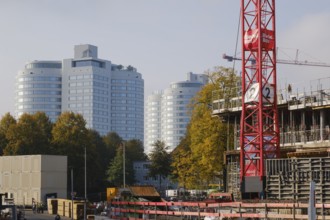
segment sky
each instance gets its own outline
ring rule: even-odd
[[[0,117],[8,112],[14,115],[15,93],[15,78],[19,70],[23,69],[26,62],[36,60],[60,60],[73,57],[73,51],[74,45],[85,44],[91,44],[98,47],[99,58],[109,60],[115,64],[132,65],[141,73],[145,83],[145,96],[150,95],[152,91],[166,89],[171,82],[186,80],[186,72],[203,73],[217,66],[231,67],[234,65],[221,58],[223,53],[234,56],[238,31],[240,4],[241,0],[69,0],[31,0],[27,1],[15,0],[0,0]],[[322,62],[330,64],[330,0],[276,0],[276,30],[278,53],[278,59],[294,60],[297,52],[299,60],[306,60],[310,62]],[[288,83],[292,84],[293,90],[307,86],[312,87],[312,83],[319,81],[316,79],[330,77],[330,68],[298,66],[278,65],[277,71],[278,87],[285,87]],[[234,67],[239,73],[241,63],[237,62]],[[239,43],[236,54],[240,56],[241,47]]]

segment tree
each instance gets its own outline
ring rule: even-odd
[[[127,67],[128,72],[129,71],[133,71],[134,69],[134,67],[130,65],[128,66]]]
[[[10,126],[14,126],[17,123],[15,119],[10,113],[6,113],[2,118],[0,122],[0,155],[3,155],[3,150],[6,148],[9,141],[6,137],[6,135],[10,127]]]
[[[108,180],[111,184],[116,186],[123,185],[123,149],[125,146],[125,174],[126,184],[131,185],[129,184],[134,184],[135,180],[134,170],[133,165],[134,161],[142,161],[147,160],[147,156],[144,154],[143,149],[143,145],[141,141],[134,139],[132,140],[126,141],[122,141],[117,149],[116,155],[109,165],[107,174],[108,176]]]
[[[75,186],[74,187],[82,196],[84,191],[84,175],[81,175],[85,172],[84,167],[85,155],[84,153],[86,148],[87,162],[89,169],[87,173],[93,172],[93,168],[94,160],[91,147],[92,146],[90,136],[88,135],[88,131],[86,127],[86,123],[82,115],[71,112],[65,112],[60,115],[56,121],[52,130],[52,135],[53,137],[52,142],[53,148],[52,150],[54,154],[63,155],[68,155],[68,166],[74,169],[74,182]],[[68,178],[68,185],[69,183],[70,178]]]
[[[115,158],[112,160],[108,168],[107,174],[108,180],[112,186],[124,186],[124,180],[123,182],[124,176],[124,157],[123,155],[125,144],[126,143],[122,142],[117,150]],[[126,148],[125,150],[125,183],[126,185],[130,185],[134,183],[134,175],[133,164],[130,158],[126,157]]]
[[[177,150],[173,154],[173,161],[172,165],[180,185],[186,186],[189,188],[207,188],[209,183],[214,182],[214,176],[219,174],[222,169],[223,161],[223,154],[226,148],[226,143],[227,137],[234,137],[232,132],[228,134],[226,125],[222,123],[222,121],[215,117],[212,117],[212,111],[210,107],[212,102],[212,92],[220,89],[220,98],[228,98],[232,96],[236,96],[235,90],[231,89],[236,87],[238,78],[231,69],[217,67],[212,71],[207,72],[211,82],[203,87],[199,93],[193,98],[191,105],[191,119],[187,128],[186,135],[179,145]],[[230,144],[234,143],[231,138]],[[234,129],[228,129],[231,131]]]
[[[123,154],[119,151],[117,151],[115,158],[111,161],[107,171],[107,180],[109,181],[112,186],[118,186],[123,185]]]
[[[54,144],[55,150],[54,148],[55,153],[65,155],[73,155],[79,152],[83,152],[86,144],[85,144],[88,140],[87,132],[86,123],[82,115],[71,112],[64,112],[57,119],[53,128],[52,133],[53,138],[52,143]]]
[[[151,163],[149,169],[149,176],[154,177],[159,177],[159,189],[161,189],[161,182],[162,178],[166,178],[171,172],[171,158],[170,154],[166,151],[167,149],[164,142],[159,140],[158,140],[152,145],[153,149],[149,155],[149,156]]]
[[[94,196],[99,194],[97,193],[103,192],[107,185],[106,176],[107,165],[109,164],[109,160],[108,156],[107,147],[103,141],[103,139],[97,131],[90,129],[88,131],[88,139],[90,139],[90,144],[88,153],[87,170],[87,174],[88,178],[87,182],[88,184],[89,192],[94,192]],[[88,199],[91,199],[90,195]],[[99,199],[98,195],[97,199]]]
[[[194,163],[190,147],[191,146],[190,137],[186,134],[181,140],[178,146],[171,152],[172,162],[171,166],[172,168],[172,176],[171,174],[172,179],[178,182],[181,187],[186,188],[190,188],[192,184],[190,181],[188,181],[189,176],[191,176],[193,172],[190,170],[193,166],[191,165]]]
[[[144,148],[143,143],[139,140],[135,139],[131,139],[133,140],[130,140],[125,143],[126,151],[126,157],[130,159],[129,160],[133,162],[136,161],[146,161],[148,158],[146,154],[144,152]]]
[[[50,148],[50,144],[52,124],[48,117],[45,113],[38,112],[32,115],[30,114],[23,114],[19,119],[17,123],[9,127],[6,136],[8,143],[4,151],[4,155],[19,155],[40,154],[44,154],[49,152]]]
[[[35,120],[38,131],[39,132],[38,137],[36,140],[36,141],[38,148],[38,152],[41,154],[47,154],[50,152],[51,146],[50,147],[51,143],[52,136],[51,132],[52,130],[53,124],[47,115],[43,112],[38,112],[33,115],[33,119]]]
[[[117,148],[119,148],[123,140],[122,139],[116,132],[110,132],[105,136],[103,137],[103,141],[105,144],[107,148],[107,154],[105,155],[108,159],[107,166],[110,162],[116,155]]]

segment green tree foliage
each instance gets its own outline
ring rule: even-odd
[[[108,181],[110,182],[111,186],[115,186],[119,187],[124,185],[124,175],[123,177],[124,171],[124,150],[125,152],[125,184],[128,185],[134,184],[134,172],[132,163],[131,159],[127,157],[126,146],[123,142],[117,150],[115,158],[110,162],[107,173]]]
[[[23,114],[20,118],[16,124],[9,126],[6,136],[8,143],[4,151],[4,155],[20,155],[43,154],[48,153],[50,149],[50,144],[52,124],[48,117],[45,113],[39,112],[32,115],[28,114]]]
[[[116,155],[114,159],[110,163],[107,174],[108,180],[112,186],[123,186],[123,147],[125,147],[125,177],[126,185],[133,185],[135,180],[134,176],[133,161],[143,161],[147,159],[147,157],[143,151],[143,145],[141,141],[133,139],[131,140],[119,143],[116,151]]]
[[[78,194],[78,196],[83,196],[84,190],[84,180],[85,150],[86,148],[87,172],[87,186],[89,194],[100,195],[96,192],[103,192],[108,183],[109,163],[113,164],[112,170],[117,170],[118,172],[113,171],[115,178],[110,178],[112,184],[118,186],[122,185],[123,175],[122,159],[123,151],[121,145],[123,141],[121,137],[115,132],[109,132],[105,137],[100,136],[98,132],[86,128],[86,123],[82,115],[69,112],[65,112],[60,115],[55,123],[51,123],[48,117],[43,113],[39,112],[35,114],[23,114],[17,121],[8,113],[1,118],[0,125],[0,156],[3,151],[5,155],[53,154],[58,155],[64,155],[68,157],[68,188],[71,188],[71,169],[73,169],[74,189]],[[148,159],[143,150],[143,145],[141,141],[137,140],[130,140],[125,142],[126,148],[126,184],[134,184],[134,178],[133,161],[142,161]]]
[[[16,124],[16,120],[15,119],[10,113],[6,113],[1,119],[0,124],[0,155],[3,155],[3,150],[6,148],[9,141],[8,140],[6,137],[6,135],[8,131],[10,126],[14,126]]]
[[[212,94],[214,91],[218,91],[218,98],[225,98],[236,95],[234,90],[232,88],[236,87],[238,79],[231,69],[216,67],[213,71],[209,71],[208,74],[211,82],[202,88],[202,90],[193,98],[191,106],[191,120],[189,124],[185,138],[184,137],[173,155],[173,161],[172,165],[180,185],[190,188],[207,188],[209,183],[213,181],[215,176],[222,170],[223,160],[223,154],[226,148],[227,139],[228,135],[232,138],[233,134],[227,134],[227,125],[222,123],[222,120],[216,117],[212,117],[212,111],[211,107],[212,99]],[[230,143],[232,146],[232,141]]]
[[[122,150],[118,150],[114,159],[111,161],[107,171],[107,179],[111,185],[112,186],[123,186],[123,168],[124,170],[123,163],[123,154]]]
[[[149,176],[154,177],[159,177],[159,187],[161,190],[161,182],[162,178],[165,178],[169,176],[171,172],[171,155],[166,151],[167,149],[164,142],[159,140],[158,140],[152,145],[153,149],[149,155],[149,156],[151,163],[149,169]]]
[[[146,154],[144,152],[144,148],[143,144],[140,140],[134,139],[133,139],[126,142],[126,157],[130,159],[130,161],[134,162],[135,161],[146,161],[148,158]]]
[[[109,164],[109,158],[105,155],[109,154],[107,152],[107,147],[103,141],[102,137],[101,137],[97,131],[93,130],[89,129],[91,130],[88,130],[88,134],[90,141],[91,141],[87,158],[88,158],[87,164],[88,178],[88,185],[89,191],[90,193],[97,192],[103,192],[106,187],[107,182],[105,176],[106,178],[106,173],[108,162]]]
[[[54,125],[52,132],[53,140],[52,138],[53,152],[54,154],[63,155],[68,155],[68,166],[74,170],[74,180],[75,190],[81,195],[83,195],[84,185],[84,163],[85,159],[84,154],[86,149],[88,169],[86,173],[90,173],[94,172],[92,169],[94,162],[92,145],[89,133],[86,127],[86,123],[82,115],[70,112],[63,112],[58,118]]]
[[[104,135],[103,140],[106,145],[107,149],[107,154],[105,156],[109,158],[109,160],[107,164],[108,165],[110,161],[114,158],[116,154],[117,148],[119,148],[123,140],[122,139],[116,132],[110,132],[105,136]]]

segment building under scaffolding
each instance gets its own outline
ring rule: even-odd
[[[309,185],[312,180],[316,183],[316,199],[320,202],[330,202],[330,170],[330,157],[328,157],[328,148],[330,148],[330,77],[318,81],[315,90],[293,92],[290,85],[284,90],[278,91],[278,110],[280,134],[281,159],[266,160],[266,187],[265,191],[268,198],[281,199],[304,200],[308,197]],[[242,102],[239,90],[236,97],[227,97],[226,94],[233,94],[232,90],[226,90],[213,91],[213,115],[221,118],[226,121],[234,127],[234,146],[228,146],[229,151],[226,152],[226,164],[227,176],[226,180],[227,190],[240,198],[240,189],[239,168],[239,143],[240,119]]]

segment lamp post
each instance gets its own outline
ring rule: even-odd
[[[86,220],[86,212],[87,204],[86,206],[87,200],[87,173],[86,166],[87,168],[86,163],[87,165],[86,160],[86,147],[85,145],[84,152],[84,172],[85,170],[84,177],[85,177],[84,180],[85,191],[84,200],[85,200],[84,203],[84,220]]]
[[[73,188],[73,167],[71,167],[71,219],[73,220],[73,212],[74,214],[73,207],[74,209],[73,200],[74,195]]]

